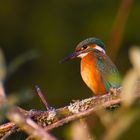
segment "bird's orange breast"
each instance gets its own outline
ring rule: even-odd
[[[82,78],[89,88],[93,91],[95,95],[101,94],[105,94],[107,92],[105,86],[103,82],[103,80],[97,67],[96,63],[96,59],[93,52],[90,52],[90,53],[86,55],[86,56],[82,58],[81,63],[81,74]]]

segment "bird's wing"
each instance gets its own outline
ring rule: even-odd
[[[106,86],[106,87],[109,91],[110,87],[119,87],[120,85],[120,80],[119,73],[116,67],[107,55],[100,52],[95,52],[97,64],[97,66],[101,75],[101,77]]]

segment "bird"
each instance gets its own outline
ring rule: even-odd
[[[77,45],[76,48],[72,54],[62,60],[62,62],[69,61],[67,60],[73,59],[77,57],[81,58],[80,68],[81,74],[83,80],[86,84],[91,90],[94,94],[95,95],[102,95],[107,94],[110,90],[112,88],[116,88],[116,89],[120,86],[119,73],[117,68],[114,63],[113,63],[109,57],[106,52],[106,48],[104,43],[100,39],[92,37],[91,37],[84,40]]]

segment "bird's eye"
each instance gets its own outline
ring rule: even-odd
[[[85,45],[81,48],[83,48],[83,50],[87,48],[89,46]]]
[[[88,46],[86,45],[84,45],[81,47],[76,48],[76,52],[82,51],[86,49]]]

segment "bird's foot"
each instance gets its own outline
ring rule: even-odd
[[[116,96],[118,96],[116,95],[120,92],[120,88],[111,87],[109,91],[109,94]]]

